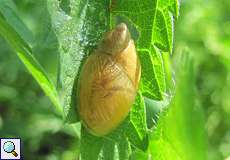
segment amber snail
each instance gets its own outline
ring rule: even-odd
[[[105,34],[101,42],[97,48],[86,60],[83,66],[78,83],[78,96],[79,104],[78,108],[79,114],[84,125],[93,134],[97,136],[102,136],[108,134],[120,124],[127,116],[134,102],[138,87],[141,71],[140,63],[136,51],[134,42],[131,38],[129,31],[125,23],[121,23],[112,30],[106,33]]]

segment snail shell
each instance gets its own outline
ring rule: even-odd
[[[140,79],[141,69],[138,57],[136,53],[134,42],[130,37],[129,31],[127,27],[123,22],[114,29],[106,33],[97,49],[89,56],[83,66],[78,85],[78,94],[79,106],[78,110],[83,123],[89,130],[93,134],[97,136],[102,136],[107,134],[117,127],[128,114],[131,107],[134,102],[137,91],[138,85]]]

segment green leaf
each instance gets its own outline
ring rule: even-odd
[[[134,104],[131,110],[129,118],[128,124],[125,131],[126,135],[131,143],[136,147],[141,149],[144,150],[146,149],[148,145],[147,133],[146,116],[145,105],[144,100],[141,94],[142,93],[138,93]]]
[[[84,160],[97,160],[99,155],[101,151],[101,149],[103,145],[103,138],[94,136],[89,133],[84,127],[82,127],[81,132],[80,151],[81,155],[81,159]]]
[[[141,139],[143,139],[146,135],[147,127],[146,123],[146,119],[145,114],[146,116],[145,105],[144,100],[141,94],[142,93],[138,93],[136,97],[136,99],[131,111],[130,116],[130,121],[136,129]]]
[[[61,97],[65,115],[69,121],[73,122],[80,119],[76,115],[77,102],[76,91],[76,86],[79,75],[79,71],[82,64],[84,60],[90,52],[95,48],[103,33],[108,29],[109,25],[109,15],[108,11],[109,1],[107,0],[103,0],[99,2],[91,0],[72,0],[69,5],[71,10],[67,14],[61,7],[60,1],[56,0],[48,0],[48,9],[50,13],[54,30],[55,30],[59,43],[60,60],[59,75],[59,85]]]
[[[168,112],[164,112],[161,116],[159,122],[155,131],[150,135],[151,139],[149,147],[149,151],[154,159],[155,160],[194,160],[194,154],[197,160],[202,160],[206,159],[205,136],[204,127],[204,119],[202,110],[199,105],[197,105],[194,87],[195,82],[194,78],[193,65],[191,59],[186,58],[178,60],[183,62],[179,69],[180,69],[177,79],[176,95],[171,104],[168,110]]]
[[[91,134],[83,127],[82,126],[81,139],[81,158],[84,160],[93,159],[91,160],[103,159],[119,160],[128,159],[130,155],[130,144],[124,133],[123,127],[127,126],[126,121],[124,123],[120,125],[117,129],[108,135],[107,135],[103,137],[98,137]]]
[[[124,1],[120,0],[118,1],[114,1],[114,5],[112,7],[112,12],[113,17],[116,17],[118,15],[126,17],[130,19],[135,25],[140,33],[141,36],[139,38],[137,42],[137,45],[138,49],[141,48],[146,49],[150,48],[152,36],[152,33],[153,23],[157,5],[157,0],[147,0],[143,2],[141,2],[138,0],[128,0]]]
[[[142,69],[141,84],[141,90],[143,95],[152,99],[160,100],[164,98],[163,97],[162,93],[165,89],[164,78],[164,72],[162,66],[162,61],[159,52],[156,52],[154,49],[151,53],[147,50],[139,50],[139,55],[141,62]]]
[[[128,159],[130,155],[130,146],[129,142],[127,138],[121,136],[120,138],[115,141],[111,139],[107,138],[109,137],[104,137],[104,144],[102,149],[103,151],[103,156],[99,158],[101,158],[105,160],[119,160],[117,159],[123,160]]]
[[[18,23],[19,26],[23,24],[23,23],[19,18],[13,17],[14,15],[12,9],[11,11],[9,7],[4,8],[4,10],[1,10],[4,6],[1,6],[0,11],[0,33],[2,37],[4,37],[11,47],[17,54],[20,59],[24,64],[29,71],[41,87],[43,90],[53,103],[56,108],[57,112],[62,115],[62,110],[59,103],[58,96],[56,89],[53,83],[52,83],[40,64],[39,64],[37,60],[33,57],[31,49],[29,46],[13,28],[8,22],[8,19],[13,19],[14,23]],[[7,14],[5,15],[9,15],[12,16],[6,19],[2,13],[4,11],[5,13],[7,9]],[[8,14],[11,13],[13,14]]]
[[[116,149],[114,148],[117,147],[115,143],[115,142],[107,140],[108,141],[104,142],[103,149],[103,159],[110,160],[114,160],[118,159],[118,157],[116,153],[115,152]],[[116,154],[116,158],[115,156]]]
[[[163,61],[161,53],[164,51],[171,53],[172,47],[172,37],[173,19],[167,18],[164,14],[162,17],[158,12],[162,8],[158,5],[159,1],[149,0],[150,1],[141,2],[137,0],[128,0],[126,1],[112,1],[111,11],[112,11],[112,20],[116,21],[116,17],[123,17],[127,19],[126,21],[131,23],[131,26],[136,26],[137,30],[140,32],[140,36],[136,43],[137,44],[137,48],[141,62],[142,71],[141,82],[141,91],[143,95],[149,98],[158,100],[162,100],[164,93],[166,90],[165,78]],[[138,147],[142,148],[140,141],[141,138],[137,136],[139,132],[139,127],[146,123],[139,124],[134,126],[131,122],[128,128],[130,135],[128,135],[129,139],[132,143]],[[154,44],[159,44],[164,47],[160,47]],[[169,9],[164,11],[170,12]],[[135,113],[137,117],[140,115]],[[132,116],[130,121],[132,122]],[[159,30],[161,31],[159,35]]]
[[[165,10],[163,11],[157,8],[156,15],[153,28],[153,35],[152,40],[154,45],[155,45],[163,51],[170,53],[172,52],[172,27],[173,29],[172,20],[173,18],[168,11],[169,10]]]
[[[17,15],[19,14],[15,11],[15,10],[11,8],[12,4],[13,4],[11,0],[1,0],[0,3],[0,10],[3,15],[9,24],[27,43],[32,43],[34,40],[34,38],[31,32],[28,28],[21,20]]]
[[[157,100],[162,100],[166,89],[164,68],[162,56],[163,52],[171,53],[172,49],[172,34],[173,22],[172,15],[176,16],[176,10],[171,6],[176,6],[170,0],[170,5],[164,7],[160,6],[160,0],[148,0],[142,3],[138,0],[117,1],[113,0],[105,0],[98,2],[91,0],[84,1],[75,0],[69,1],[69,4],[62,1],[54,0],[48,0],[48,7],[52,20],[52,24],[57,36],[59,43],[60,60],[59,83],[60,93],[65,114],[68,120],[73,122],[80,119],[77,115],[77,98],[76,94],[77,90],[77,83],[81,67],[85,59],[96,46],[102,35],[106,31],[114,25],[117,19],[126,22],[130,29],[132,35],[139,36],[136,42],[137,49],[141,60],[142,69],[141,86],[141,90],[138,95],[128,118],[114,131],[110,134],[101,138],[91,135],[82,126],[81,153],[82,159],[98,159],[108,157],[108,152],[104,150],[107,148],[115,158],[118,151],[120,159],[128,159],[130,156],[130,152],[138,149],[145,150],[148,146],[148,142],[145,105],[143,96]],[[113,140],[110,143],[107,138]],[[95,147],[91,146],[98,143]],[[138,33],[134,33],[136,29]]]
[[[118,16],[127,18],[137,29],[140,33],[140,36],[136,43],[138,52],[141,60],[142,70],[142,89],[143,95],[149,98],[159,100],[163,100],[163,95],[166,90],[166,83],[162,56],[162,52],[172,53],[174,19],[173,18],[178,16],[178,0],[167,0],[167,4],[164,0],[149,0],[142,2],[137,0],[117,1],[112,1],[113,5],[111,6],[112,16],[114,20]]]
[[[159,0],[158,3],[159,8],[162,8],[164,10],[168,10],[172,13],[175,18],[178,18],[179,14],[179,1],[177,0]]]
[[[132,153],[134,154],[132,154],[130,159],[133,160],[149,160],[150,159],[150,155],[149,157],[148,153],[138,150],[134,152]]]
[[[119,155],[119,159],[121,160],[125,159],[123,160],[128,159],[129,159],[131,150],[130,148],[130,144],[127,138],[125,138],[121,140],[118,144]]]

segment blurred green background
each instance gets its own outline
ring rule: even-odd
[[[182,0],[181,5],[180,16],[176,28],[174,50],[175,54],[183,52],[183,50],[187,50],[193,54],[195,58],[196,68],[196,79],[197,93],[200,98],[198,100],[201,104],[205,112],[205,122],[206,120],[205,128],[207,132],[208,158],[210,160],[230,160],[230,11],[230,0],[224,0]]]
[[[180,14],[179,19],[175,26],[174,57],[186,50],[192,53],[195,59],[196,77],[196,88],[198,96],[197,103],[201,104],[205,112],[205,129],[207,133],[208,160],[230,160],[230,10],[230,0],[181,0]],[[67,160],[76,159],[78,154],[79,140],[69,127],[64,125],[61,119],[54,115],[52,104],[32,77],[25,68],[17,56],[10,48],[4,40],[0,37],[0,137],[18,137],[22,138],[24,159],[34,159],[54,160],[58,159]],[[56,82],[58,59],[58,44],[54,33],[51,28],[50,20],[48,12],[45,7],[46,0],[14,0],[8,2],[11,7],[29,28],[33,36],[27,35],[27,38],[33,48],[33,52],[35,56],[51,76],[54,82]]]

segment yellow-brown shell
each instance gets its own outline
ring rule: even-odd
[[[133,40],[130,38],[130,34],[125,24],[123,22],[111,31],[106,33],[101,43],[98,47],[87,59],[83,66],[78,85],[79,114],[84,125],[96,136],[102,136],[107,134],[117,127],[128,114],[131,107],[134,102],[137,90],[141,72],[140,65]]]

